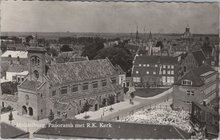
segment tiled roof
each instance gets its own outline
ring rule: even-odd
[[[19,72],[28,71],[28,69],[27,65],[14,64],[10,64],[12,65],[9,65],[9,67],[7,71],[8,72]]]
[[[49,69],[47,73],[47,77],[52,85],[59,84],[69,83],[82,81],[87,80],[103,78],[109,76],[111,76],[117,74],[114,67],[108,59],[98,59],[100,60],[81,61],[77,62],[59,63],[53,65],[49,65]]]
[[[1,138],[5,139],[10,138],[20,138],[18,137],[22,138],[22,136],[30,134],[28,133],[30,132],[26,132],[18,128],[3,122],[1,122]]]
[[[18,96],[16,95],[14,95],[2,94],[0,97],[1,100],[12,101],[13,102],[17,102],[18,98]]]
[[[164,125],[142,124],[133,123],[117,122],[107,122],[101,121],[79,120],[67,119],[65,120],[61,119],[57,119],[52,122],[52,124],[80,124],[95,123],[98,127],[94,128],[89,128],[85,126],[84,128],[68,127],[47,127],[39,129],[37,132],[34,132],[34,135],[36,138],[38,134],[42,136],[42,135],[53,136],[65,136],[74,138],[89,138],[108,139],[118,139],[122,138],[127,139],[131,138],[132,139],[181,139],[185,139],[190,138],[188,133],[185,132],[173,126],[168,125]],[[110,123],[112,127],[108,128],[109,127],[99,127],[102,123],[106,124]]]
[[[201,86],[205,83],[204,82],[201,77],[202,74],[212,71],[214,71],[210,66],[206,65],[203,65],[199,67],[190,71],[187,73],[180,79],[174,84],[177,85],[181,85],[182,80],[188,80],[192,81],[192,86]]]
[[[139,64],[157,64],[155,63],[164,64],[176,64],[178,63],[177,59],[178,61],[177,57],[165,56],[137,56],[135,60],[134,64],[138,65]]]
[[[203,61],[206,61],[206,58],[203,52],[201,51],[195,51],[193,52],[192,53],[192,54],[194,57],[199,66],[203,64]]]
[[[36,91],[38,87],[39,88],[40,87],[42,83],[37,81],[31,81],[27,79],[22,83],[21,84],[20,86],[19,84],[19,88],[33,91]]]

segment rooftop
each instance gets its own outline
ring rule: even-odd
[[[16,64],[13,64],[9,65],[9,67],[7,71],[8,72],[21,72],[28,71],[28,69],[27,65]]]
[[[100,60],[81,61],[76,62],[58,63],[53,65],[49,65],[49,69],[47,73],[47,77],[52,85],[67,83],[78,82],[86,80],[90,80],[95,79],[104,78],[108,76],[113,76],[118,73],[117,72],[114,67],[108,59],[98,59]]]
[[[27,79],[25,81],[19,85],[19,88],[33,91],[36,91],[38,87],[39,88],[42,84],[43,83],[36,81],[31,81]]]
[[[197,51],[192,52],[192,54],[194,57],[199,66],[201,66],[206,60],[206,58],[204,54],[201,50]]]
[[[7,57],[11,56],[13,58],[18,58],[16,57],[23,58],[27,58],[27,56],[28,52],[26,51],[17,51],[7,50],[6,52],[1,55],[1,57]]]
[[[157,125],[139,124],[135,123],[113,122],[96,121],[80,120],[74,120],[68,119],[64,120],[60,119],[56,119],[51,123],[58,125],[57,127],[49,127],[52,125],[48,125],[47,127],[41,129],[34,133],[37,138],[37,135],[35,134],[44,135],[63,136],[79,138],[101,138],[112,139],[127,138],[154,139],[161,139],[159,138],[168,139],[180,139],[189,138],[189,135],[183,131],[173,126],[165,125]],[[97,127],[96,128],[92,128],[86,127],[87,123],[96,123]],[[72,127],[59,127],[59,123],[60,124],[71,124],[74,126]],[[76,124],[83,124],[86,126],[82,128],[73,127],[75,126],[75,125]],[[109,127],[101,127],[99,126],[103,124],[109,124],[113,127],[107,128]]]
[[[178,60],[177,58],[179,57],[165,56],[136,56],[136,58],[134,62],[134,64],[138,65],[139,64],[154,64],[158,63],[163,64],[178,64]]]
[[[10,138],[14,138],[23,137],[25,135],[29,135],[29,132],[26,132],[18,128],[3,122],[1,122],[1,131],[0,135],[1,133],[1,138],[5,138],[3,139]]]

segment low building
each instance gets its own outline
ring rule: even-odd
[[[115,68],[108,59],[85,61],[70,62],[64,63],[46,64],[45,55],[46,51],[42,48],[38,47],[31,47],[28,51],[28,69],[29,73],[27,78],[18,86],[18,111],[19,115],[27,114],[31,117],[38,120],[48,117],[49,113],[52,111],[54,112],[56,117],[61,117],[74,118],[75,115],[89,109],[90,110],[98,110],[99,108],[110,104],[110,99],[113,95],[113,103],[123,101],[124,97],[123,89],[121,85],[119,85],[119,73],[115,69]]]
[[[33,134],[35,138],[75,138],[77,139],[82,138],[105,139],[186,139],[190,138],[190,135],[186,132],[174,126],[166,125],[141,124],[134,123],[116,122],[99,121],[81,120],[74,120],[70,119],[64,120],[60,119],[56,119],[49,124],[44,128],[42,128],[37,131]],[[63,126],[70,126],[68,127],[61,127]]]
[[[11,64],[27,64],[27,56],[28,52],[26,51],[16,51],[8,50],[2,54],[1,57],[1,61],[8,62]]]
[[[20,83],[24,81],[25,78],[28,74],[28,66],[26,65],[16,64],[12,64],[10,65],[9,66],[9,67],[6,73],[6,80],[7,80]]]
[[[176,81],[178,77],[178,72],[180,60],[179,62],[178,59],[179,61],[178,57],[164,56],[136,56],[134,61],[132,70],[133,84],[137,86],[141,85],[146,86],[164,86],[171,85]]]
[[[217,97],[217,83],[218,85],[217,78],[217,71],[216,71],[209,66],[207,65],[201,65],[201,66],[192,70],[187,73],[173,85],[173,108],[176,109],[180,109],[188,111],[192,110],[191,109],[191,103],[194,102],[201,104],[205,104],[208,105],[211,101]]]

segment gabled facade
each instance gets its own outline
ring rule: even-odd
[[[213,99],[217,97],[217,72],[209,66],[207,65],[201,65],[201,66],[192,70],[187,73],[173,85],[173,108],[176,109],[180,109],[188,111],[192,110],[191,109],[191,102],[195,102],[200,104],[204,104],[203,103],[208,105]]]
[[[122,86],[119,85],[119,74],[111,63],[108,59],[98,60],[85,61],[62,63],[57,63],[49,65],[46,65],[45,54],[46,51],[42,48],[36,47],[31,47],[28,51],[29,73],[28,77],[18,86],[18,111],[20,115],[26,115],[31,116],[35,119],[42,119],[47,117],[52,110],[57,117],[63,117],[74,118],[74,115],[83,112],[85,107],[85,103],[89,103],[89,110],[97,110],[101,107],[114,103],[122,101],[124,95]]]

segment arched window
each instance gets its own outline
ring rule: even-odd
[[[40,63],[40,58],[37,56],[33,56],[32,55],[31,60],[32,65],[39,65]]]

